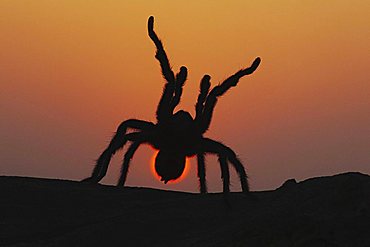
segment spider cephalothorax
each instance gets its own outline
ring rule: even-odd
[[[195,119],[187,112],[181,110],[174,113],[175,108],[179,104],[183,87],[187,77],[187,67],[181,67],[179,72],[175,75],[171,68],[170,64],[162,43],[153,29],[154,17],[150,17],[148,21],[148,33],[157,48],[156,57],[160,63],[163,76],[166,81],[156,114],[157,124],[150,122],[134,119],[127,120],[121,123],[107,148],[103,152],[98,159],[91,176],[82,181],[98,183],[106,174],[111,157],[128,142],[132,142],[125,155],[118,185],[124,186],[126,179],[130,161],[138,147],[146,142],[159,151],[155,160],[155,170],[164,183],[179,178],[185,169],[186,157],[197,155],[198,165],[198,174],[201,194],[207,192],[205,173],[205,161],[204,157],[206,153],[213,153],[218,155],[222,174],[224,194],[229,192],[229,174],[228,161],[232,164],[239,176],[243,192],[249,191],[245,169],[236,155],[230,148],[219,142],[203,137],[204,133],[208,130],[218,97],[222,96],[228,89],[237,85],[239,79],[254,72],[260,63],[260,58],[256,58],[250,67],[237,72],[210,90],[210,76],[206,75],[201,79],[200,90],[196,105],[196,114]],[[136,130],[131,133],[126,133],[128,129]]]

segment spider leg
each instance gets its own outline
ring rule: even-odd
[[[180,102],[181,97],[183,89],[182,89],[184,85],[187,78],[187,69],[184,65],[180,68],[180,72],[176,75],[176,81],[175,86],[174,95],[171,101],[170,106],[170,111],[172,114],[175,108]]]
[[[95,182],[96,183],[100,181],[106,174],[111,158],[114,154],[114,153],[105,152],[108,150],[107,148],[99,158],[97,162],[97,166],[100,165],[99,170],[96,166],[96,172],[100,172],[94,177],[93,178],[94,175],[91,176],[91,182]],[[136,132],[127,134],[123,137],[123,141],[126,143],[128,141],[132,141],[137,138],[135,137],[139,134],[142,134],[140,132]],[[95,169],[94,168],[93,175],[95,171]],[[124,143],[122,146],[123,147]]]
[[[198,173],[199,183],[200,193],[203,194],[207,193],[206,176],[205,161],[205,157],[204,153],[198,153],[197,156],[198,169]]]
[[[211,153],[215,153],[219,155],[220,164],[221,164],[221,169],[225,169],[225,171],[222,170],[223,177],[224,183],[224,193],[226,188],[227,190],[228,188],[228,184],[225,185],[226,182],[229,183],[229,181],[225,182],[225,178],[228,179],[226,172],[225,164],[222,164],[223,163],[225,158],[229,161],[230,161],[233,166],[237,172],[239,176],[240,181],[242,190],[244,192],[249,192],[249,187],[247,179],[247,176],[244,167],[240,161],[237,157],[235,153],[232,149],[221,143],[207,138],[203,138],[202,143],[202,149],[206,152]],[[224,174],[226,174],[226,178],[225,176]]]
[[[228,78],[219,85],[214,87],[210,92],[207,97],[204,107],[202,118],[200,126],[202,133],[206,132],[210,125],[210,124],[215,106],[217,102],[218,97],[223,95],[228,90],[232,87],[235,87],[240,79],[244,76],[251,74],[257,69],[260,63],[261,59],[259,57],[254,60],[250,68],[243,69],[237,72],[233,75]]]
[[[148,20],[148,34],[154,43],[157,49],[156,56],[155,54],[156,59],[160,62],[161,70],[162,68],[162,73],[167,82],[174,84],[175,84],[175,77],[170,65],[169,60],[165,51],[163,45],[161,41],[158,37],[153,28],[154,24],[154,17],[150,16]]]
[[[127,129],[129,128],[141,130],[147,130],[153,127],[154,125],[153,123],[135,119],[131,119],[123,122],[118,127],[116,132],[108,146],[102,153],[99,157],[94,168],[91,176],[81,181],[84,182],[97,183],[104,177],[106,173],[111,159],[114,154],[125,145],[126,142],[135,137],[135,133],[126,134]]]
[[[130,145],[126,152],[124,156],[123,164],[121,169],[121,173],[118,184],[116,185],[120,186],[124,186],[127,176],[129,168],[129,164],[138,148],[141,144],[145,143],[145,140],[136,138],[134,138],[134,142]]]
[[[148,20],[148,34],[151,39],[154,43],[157,49],[155,57],[160,63],[161,68],[163,76],[167,82],[164,87],[162,95],[158,105],[156,113],[158,122],[168,120],[171,115],[173,110],[171,104],[171,102],[174,96],[176,85],[176,80],[179,79],[179,80],[183,79],[182,86],[186,79],[187,74],[187,70],[185,67],[181,67],[180,71],[175,78],[174,73],[171,68],[170,63],[161,41],[158,37],[153,28],[154,24],[154,18],[152,15]],[[180,96],[176,96],[180,99],[181,91],[178,95]]]
[[[210,85],[210,77],[209,75],[205,75],[202,79],[200,85],[200,90],[197,101],[196,106],[196,112],[195,121],[198,122],[199,122],[202,117],[204,107],[204,103],[207,97],[209,91]]]
[[[219,161],[221,170],[221,177],[223,181],[223,191],[226,196],[230,191],[230,187],[229,189],[230,183],[230,177],[228,165],[227,159],[225,154],[218,154],[219,157]]]

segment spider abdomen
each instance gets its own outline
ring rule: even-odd
[[[155,162],[155,170],[157,174],[161,179],[164,183],[166,183],[171,180],[175,180],[179,178],[183,173],[185,168],[186,157],[180,153],[172,152],[168,150],[161,150],[163,151],[159,151],[156,157]]]

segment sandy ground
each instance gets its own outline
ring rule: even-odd
[[[112,186],[88,185],[72,181],[16,177],[0,177],[0,245],[19,246],[285,246],[362,246],[370,246],[370,176],[357,173],[348,173],[329,177],[314,178],[298,183],[290,179],[275,191],[253,192],[251,199],[239,193],[232,193],[229,200],[231,207],[227,206],[221,193],[202,195],[187,193],[164,191],[145,188],[117,188]]]

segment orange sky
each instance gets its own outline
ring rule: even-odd
[[[89,175],[96,159],[121,121],[132,117],[154,121],[156,106],[162,90],[163,82],[158,63],[154,58],[155,48],[147,35],[146,22],[150,14],[155,16],[155,29],[164,42],[173,67],[177,71],[182,64],[188,67],[189,75],[180,107],[193,113],[200,79],[204,73],[211,74],[213,86],[239,69],[250,64],[256,56],[262,57],[262,64],[252,76],[242,79],[237,87],[228,92],[218,103],[211,128],[207,136],[224,142],[236,151],[244,163],[250,178],[252,190],[270,189],[275,188],[288,178],[302,179],[314,176],[327,175],[347,171],[370,173],[370,71],[370,34],[369,30],[370,2],[361,0],[291,1],[187,1],[181,5],[178,1],[88,1],[76,0],[54,1],[47,0],[29,1],[1,0],[0,5],[0,170],[1,175],[17,175],[74,179],[80,179]],[[192,191],[197,191],[196,162],[191,158],[189,175],[180,183],[163,185],[152,176],[150,163],[154,150],[144,145],[135,155],[128,178],[128,185]],[[208,183],[211,191],[220,191],[222,187],[217,159],[212,155],[207,158]],[[113,160],[104,183],[116,183],[123,153],[119,152]],[[233,172],[232,190],[239,190],[239,184]]]

